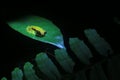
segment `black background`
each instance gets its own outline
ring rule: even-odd
[[[42,17],[44,17],[52,21],[59,27],[63,34],[65,38],[74,37],[79,37],[80,39],[84,39],[83,34],[83,30],[87,28],[94,28],[98,31],[100,35],[106,39],[112,46],[115,51],[117,52],[119,51],[119,47],[117,47],[117,45],[119,46],[119,29],[120,25],[114,22],[114,18],[116,17],[119,19],[118,15],[115,13],[117,13],[112,7],[108,6],[106,7],[100,6],[97,4],[92,7],[92,3],[91,5],[82,5],[80,2],[76,4],[72,2],[70,3],[68,2],[63,4],[63,2],[56,2],[58,1],[52,3],[46,2],[30,2],[26,3],[18,1],[17,3],[17,1],[13,4],[5,5],[1,7],[0,14],[1,12],[0,18],[1,22],[0,23],[0,46],[1,44],[0,51],[0,77],[5,76],[11,76],[11,73],[10,73],[14,68],[14,67],[23,65],[25,61],[29,61],[35,57],[35,53],[37,53],[40,51],[38,50],[43,50],[46,48],[46,44],[43,44],[37,41],[32,40],[18,33],[10,28],[6,23],[7,21],[19,18],[20,17],[30,14],[33,14],[38,15]]]

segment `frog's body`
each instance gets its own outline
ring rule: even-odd
[[[27,28],[27,32],[32,34],[38,37],[42,37],[45,36],[46,32],[44,29],[38,26],[35,26],[31,25],[33,26],[28,26]]]

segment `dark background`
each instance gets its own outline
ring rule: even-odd
[[[21,3],[19,4],[10,4],[6,6],[2,6],[1,10],[0,11],[1,15],[0,16],[0,34],[0,46],[1,44],[0,51],[0,77],[7,76],[11,77],[11,73],[10,72],[17,66],[21,67],[24,63],[25,61],[29,61],[35,57],[35,54],[39,52],[39,50],[43,50],[52,45],[44,44],[42,43],[31,39],[24,36],[11,29],[7,24],[6,22],[10,20],[16,19],[23,16],[30,14],[33,14],[38,15],[42,17],[44,17],[52,21],[59,27],[62,32],[64,36],[64,38],[74,37],[78,37],[81,39],[85,39],[83,35],[83,30],[89,28],[94,28],[98,31],[100,35],[106,39],[112,46],[112,47],[116,53],[119,52],[119,47],[117,47],[117,45],[119,46],[119,40],[120,42],[119,35],[119,29],[120,25],[115,22],[114,19],[115,18],[119,18],[116,11],[115,12],[113,8],[106,6],[108,7],[102,7],[97,6],[97,3],[95,6],[91,7],[91,5],[86,5],[76,4],[70,3],[72,4],[66,3],[62,4],[62,2],[50,3],[42,2],[44,3],[38,2],[33,2],[23,3],[18,1],[18,2],[15,3]]]

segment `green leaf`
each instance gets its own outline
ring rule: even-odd
[[[23,80],[23,74],[22,70],[17,67],[11,72],[12,76],[12,80]]]
[[[50,58],[43,52],[38,54],[37,53],[35,60],[40,71],[42,72],[47,76],[49,76],[47,77],[51,80],[58,80],[56,79],[60,80],[61,79],[61,75],[57,68]]]
[[[76,79],[74,80],[87,80],[87,77],[84,70],[80,71],[76,74]]]
[[[93,66],[92,66],[89,76],[90,74],[90,80],[108,80],[106,75],[105,74],[101,64],[99,63],[97,64],[96,64]]]
[[[64,48],[63,37],[61,33],[59,28],[51,21],[45,18],[37,16],[30,15],[28,16],[22,17],[22,18],[7,22],[10,27],[24,35],[36,40],[43,42],[52,44],[60,48]],[[34,27],[34,30],[33,27],[29,28],[31,27],[30,26],[34,26],[36,26],[40,28],[39,30],[37,30],[39,29]],[[41,28],[42,30],[40,31]],[[46,35],[45,33],[46,31]]]
[[[24,70],[23,68],[25,76],[27,80],[42,80],[40,79],[39,78],[35,73],[35,70],[33,68],[33,64],[29,63],[31,62],[26,62],[24,66]]]
[[[8,80],[6,79],[8,78],[5,77],[1,78],[1,80]]]
[[[86,64],[90,64],[90,60],[89,62],[90,58],[92,58],[93,57],[91,52],[89,48],[88,48],[84,42],[84,41],[81,40],[77,38],[70,38],[69,41],[70,47],[71,49],[79,59],[81,61]]]
[[[88,29],[84,31],[85,34],[89,41],[101,55],[106,56],[108,56],[109,53],[110,55],[113,54],[113,51],[110,44],[103,38],[101,37],[95,29]]]
[[[106,64],[107,64],[106,69],[108,77],[110,80],[120,80],[120,55],[115,55],[117,56],[114,56],[110,59],[108,60]]]
[[[56,59],[60,64],[66,72],[71,73],[73,72],[73,69],[75,64],[69,56],[65,49],[56,49],[55,51],[55,55]]]

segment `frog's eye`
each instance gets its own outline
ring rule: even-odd
[[[42,37],[46,35],[44,34],[48,33],[42,28],[38,26],[28,26],[27,28],[27,32],[34,35],[38,37]]]

